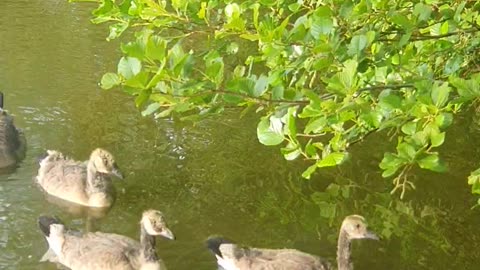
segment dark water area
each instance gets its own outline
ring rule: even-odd
[[[374,134],[352,148],[352,158],[342,167],[319,171],[308,182],[299,176],[309,164],[303,161],[285,162],[278,149],[262,146],[255,137],[257,116],[238,117],[238,111],[227,111],[224,115],[193,124],[170,119],[143,118],[135,107],[133,98],[117,90],[103,91],[97,85],[103,73],[115,70],[120,55],[118,41],[106,42],[107,25],[92,25],[89,21],[92,3],[74,4],[59,0],[0,0],[0,91],[4,92],[6,109],[14,115],[17,126],[24,130],[28,145],[26,157],[12,173],[0,175],[0,269],[56,269],[56,265],[38,262],[48,246],[36,224],[37,217],[42,214],[58,215],[73,229],[118,233],[138,239],[140,217],[143,210],[153,208],[164,211],[170,227],[177,237],[177,241],[157,240],[157,251],[169,269],[190,270],[216,269],[214,258],[205,248],[204,240],[210,235],[224,235],[241,243],[260,247],[281,248],[295,248],[321,256],[334,262],[338,228],[345,215],[360,214],[366,217],[371,229],[379,234],[381,241],[357,241],[353,246],[355,269],[477,269],[480,256],[480,212],[474,207],[477,198],[471,194],[466,177],[480,165],[480,127],[477,114],[473,111],[461,116],[447,134],[447,141],[441,150],[441,156],[447,163],[449,172],[441,174],[416,170],[412,172],[416,190],[408,191],[404,200],[400,200],[398,194],[390,195],[391,179],[383,179],[378,165],[385,151],[395,149],[385,134]],[[91,150],[101,146],[113,153],[127,179],[115,183],[118,192],[116,204],[108,213],[94,213],[63,207],[43,194],[33,181],[38,169],[37,158],[47,149],[57,149],[79,160],[87,159]]]

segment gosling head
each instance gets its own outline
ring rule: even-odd
[[[49,237],[59,237],[63,236],[63,235],[65,231],[65,226],[62,224],[51,224],[50,226]]]
[[[367,230],[367,225],[365,221],[364,217],[357,215],[350,215],[345,218],[342,224],[341,229],[343,231],[347,233],[348,240],[349,239],[368,239],[379,240],[378,236],[372,232]]]
[[[123,179],[123,175],[119,169],[116,163],[112,154],[105,150],[100,148],[96,148],[92,153],[90,157],[90,160],[94,162],[93,163],[98,172],[111,175],[115,175],[117,177],[121,179]]]
[[[150,235],[159,235],[164,237],[168,239],[174,240],[175,238],[174,234],[170,230],[167,226],[163,213],[157,210],[150,210],[144,211],[142,218],[141,223],[146,231]]]

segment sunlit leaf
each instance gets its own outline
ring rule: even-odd
[[[356,55],[360,54],[367,45],[367,43],[368,41],[366,36],[364,35],[357,35],[352,38],[348,48],[348,54],[351,55]]]
[[[151,36],[148,41],[147,44],[145,51],[145,55],[148,59],[160,61],[164,60],[166,53],[167,42],[165,40],[158,36]]]
[[[283,142],[284,138],[283,134],[271,126],[270,121],[268,117],[263,117],[261,121],[259,123],[257,127],[257,135],[258,139],[262,144],[267,145],[277,145]]]
[[[103,89],[110,89],[115,86],[119,85],[121,82],[121,78],[115,73],[107,73],[102,76],[101,82],[100,84]]]
[[[313,119],[312,118],[306,126],[304,131],[306,133],[304,134],[314,133],[318,133],[325,127],[327,123],[327,119],[323,117],[318,117],[320,118]]]
[[[143,111],[142,112],[142,116],[146,116],[151,114],[157,111],[161,106],[161,104],[154,102],[156,103],[153,103],[149,104],[145,110]]]
[[[262,95],[267,91],[268,83],[268,77],[267,77],[262,74],[255,82],[254,91],[253,93],[255,97],[261,96]]]
[[[328,155],[322,159],[318,162],[317,163],[317,167],[326,167],[335,166],[341,164],[347,157],[347,153],[343,152],[335,152]]]
[[[320,35],[324,34],[328,34],[332,31],[333,27],[333,23],[331,14],[331,10],[326,6],[322,6],[322,7],[317,8],[312,18],[311,29],[310,28],[311,34],[314,38],[318,39]]]
[[[122,57],[118,64],[118,71],[116,71],[124,77],[124,78],[129,79],[138,74],[141,70],[142,66],[141,67],[141,63],[137,58],[131,57]]]
[[[431,97],[433,102],[437,107],[441,107],[445,105],[448,99],[449,94],[450,90],[450,87],[449,87],[447,82],[446,82],[439,86],[434,84],[434,88],[433,86]]]
[[[431,6],[423,4],[424,3],[417,3],[414,8],[413,14],[418,17],[418,21],[427,21],[430,17],[431,13],[433,9]]]
[[[408,122],[401,127],[402,132],[408,135],[413,135],[416,131],[416,122],[410,121],[412,122]]]
[[[404,142],[397,144],[397,148],[398,154],[399,156],[408,160],[414,160],[417,151],[414,146],[408,143]]]
[[[310,179],[311,175],[316,171],[317,167],[317,166],[318,165],[314,164],[310,166],[302,173],[302,177],[308,179]]]
[[[300,156],[302,152],[300,146],[291,142],[286,146],[286,147],[281,149],[282,154],[283,154],[285,159],[288,160],[293,160]]]

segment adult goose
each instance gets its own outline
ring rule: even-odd
[[[39,161],[40,166],[36,180],[47,194],[72,202],[91,207],[110,207],[113,203],[115,199],[115,191],[110,176],[114,175],[120,178],[124,178],[119,170],[112,154],[103,149],[98,148],[91,153],[90,158],[87,162],[81,162],[73,160],[65,156],[60,152],[53,150],[48,150],[46,156]]]
[[[207,247],[213,251],[217,259],[217,264],[227,270],[300,270],[323,270],[332,269],[329,263],[325,260],[316,256],[293,249],[271,249],[249,248],[241,247],[229,241],[222,238],[215,237],[207,240]],[[354,239],[366,239],[366,238],[378,240],[378,237],[373,233],[367,230],[367,226],[363,217],[358,215],[352,215],[346,217],[341,225],[338,242],[337,251],[337,258],[338,270],[350,270],[354,268],[350,258],[351,252],[351,241]]]
[[[10,168],[14,166],[18,161],[22,159],[24,155],[26,142],[22,132],[16,128],[14,124],[13,117],[7,113],[4,109],[4,96],[2,92],[0,92],[0,169]]]
[[[47,216],[43,216],[39,217],[38,222],[40,228],[47,240],[52,256],[48,257],[44,256],[43,259],[58,263],[72,270],[89,270],[93,269],[112,270],[132,270],[136,269],[147,270],[162,270],[166,268],[163,263],[156,254],[155,240],[155,236],[162,236],[169,239],[174,239],[174,235],[168,228],[164,216],[160,211],[154,210],[147,210],[143,214],[140,224],[141,230],[139,242],[125,236],[99,232],[83,234],[67,229],[62,222],[53,217]]]

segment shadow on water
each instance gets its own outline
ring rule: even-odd
[[[118,44],[105,42],[106,28],[92,25],[88,22],[90,7],[86,4],[70,4],[65,1],[3,0],[0,4],[0,67],[0,87],[9,102],[8,106],[18,126],[24,129],[29,146],[25,159],[16,170],[0,176],[0,269],[56,269],[52,264],[37,264],[47,246],[35,223],[40,214],[57,215],[74,228],[118,233],[138,239],[138,222],[143,209],[154,208],[164,212],[178,241],[158,241],[158,252],[170,269],[216,269],[213,256],[206,250],[204,242],[209,235],[223,235],[242,243],[260,247],[295,248],[323,256],[334,263],[337,233],[341,222],[346,215],[357,213],[366,217],[370,228],[381,236],[381,242],[366,241],[353,244],[355,269],[476,269],[480,239],[477,232],[480,221],[477,209],[470,209],[476,202],[465,181],[469,173],[478,166],[478,114],[463,115],[447,135],[448,139],[440,154],[451,170],[443,175],[418,170],[412,173],[417,189],[409,192],[404,200],[399,200],[397,195],[390,195],[391,181],[382,178],[378,166],[385,150],[394,150],[394,146],[382,134],[370,136],[364,143],[355,145],[350,162],[338,168],[323,170],[308,182],[299,177],[308,164],[303,161],[286,162],[277,149],[264,147],[256,139],[256,115],[250,115],[238,120],[238,112],[230,111],[221,117],[208,119],[194,125],[169,119],[155,120],[140,117],[131,97],[124,95],[119,91],[103,91],[96,85],[103,73],[115,69],[119,57]],[[113,183],[117,189],[117,202],[104,217],[82,208],[74,209],[46,198],[33,182],[38,166],[36,158],[47,149],[58,149],[79,160],[87,156],[96,147],[102,147],[112,152],[126,176],[126,181]]]

